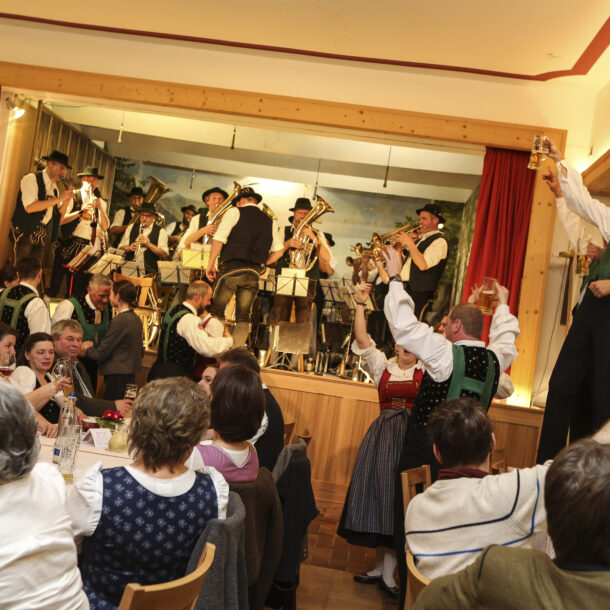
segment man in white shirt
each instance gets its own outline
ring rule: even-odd
[[[209,312],[218,319],[224,320],[226,306],[234,293],[236,297],[235,319],[236,325],[233,334],[234,343],[236,347],[244,345],[249,334],[249,330],[252,307],[258,292],[259,278],[267,263],[274,262],[287,250],[274,225],[274,221],[259,206],[262,196],[249,187],[241,189],[235,199],[235,205],[225,213],[213,239],[206,275],[212,283],[217,278],[216,261],[220,260],[217,280],[214,286],[213,302]],[[299,240],[291,240],[299,245]]]
[[[188,205],[181,208],[182,218],[182,222],[173,222],[166,226],[166,231],[168,235],[168,240],[170,248],[172,252],[176,249],[182,237],[188,229],[192,220],[196,213],[196,208],[192,205]]]
[[[39,261],[35,258],[27,257],[20,260],[17,264],[17,271],[20,281],[17,286],[3,290],[0,296],[0,319],[18,332],[15,348],[17,352],[22,348],[27,337],[31,334],[37,332],[50,333],[51,328],[49,312],[45,303],[39,296],[38,288],[42,279],[42,269]]]
[[[158,357],[151,367],[148,377],[148,381],[158,378],[177,376],[192,377],[195,370],[198,356],[214,357],[230,349],[233,344],[233,339],[229,336],[221,336],[207,331],[209,319],[203,322],[199,316],[203,314],[210,303],[212,295],[211,287],[204,281],[195,281],[189,285],[184,302],[169,309],[163,318],[158,347]]]
[[[100,174],[97,166],[87,166],[82,172],[76,175],[83,180],[81,188],[75,191],[75,199],[69,203],[65,212],[60,222],[62,238],[58,247],[55,252],[51,281],[48,292],[51,297],[57,296],[63,278],[66,274],[65,264],[69,263],[81,250],[90,246],[90,253],[92,257],[98,257],[106,250],[106,234],[109,224],[107,213],[107,202],[102,199],[97,189],[104,176]],[[85,292],[89,277],[85,270],[89,264],[85,264],[80,270],[73,274],[72,285],[67,287],[67,292],[71,288],[70,294],[80,296]]]
[[[142,187],[133,187],[128,196],[130,207],[126,209],[118,209],[114,215],[109,231],[111,238],[111,244],[114,248],[117,246],[130,223],[134,215],[136,215],[143,202],[144,194]]]
[[[607,248],[589,278],[589,282],[585,289],[551,376],[538,452],[538,463],[552,458],[565,446],[570,428],[570,441],[575,436],[590,434],[610,418],[610,386],[607,382],[607,372],[610,365],[610,253]],[[583,184],[581,175],[568,165],[554,143],[549,141],[548,156],[556,162],[557,174],[549,170],[543,177],[554,194],[559,197],[562,193],[569,210],[597,227],[606,241],[610,240],[610,208],[600,201],[593,199]],[[583,408],[583,384],[587,384],[591,409]]]
[[[419,216],[419,229],[417,239],[413,238],[412,234],[403,232],[396,235],[395,240],[407,248],[409,254],[400,274],[403,281],[406,285],[406,289],[413,299],[415,306],[415,316],[420,319],[425,305],[434,299],[436,288],[444,270],[447,261],[448,247],[447,242],[439,231],[439,224],[446,222],[438,205],[431,203],[416,211]]]
[[[155,223],[157,214],[153,204],[143,204],[139,211],[140,215],[139,221],[131,225],[131,229],[126,231],[118,247],[127,252],[126,261],[135,261],[140,275],[158,273],[157,261],[167,259],[169,255],[168,240],[167,232]]]
[[[13,243],[14,264],[22,257],[33,257],[41,261],[46,243],[55,241],[59,225],[59,217],[64,213],[68,202],[75,196],[71,189],[65,189],[60,195],[57,186],[57,181],[62,179],[67,170],[71,168],[67,155],[55,149],[51,154],[43,157],[47,164],[44,170],[28,174],[22,178],[15,208],[12,218],[12,225],[10,233],[10,238]]]

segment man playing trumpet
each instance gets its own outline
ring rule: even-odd
[[[408,255],[400,274],[406,290],[413,299],[415,316],[420,319],[425,306],[434,299],[436,288],[446,266],[448,251],[448,244],[439,231],[439,224],[446,222],[438,205],[431,203],[416,211],[419,216],[419,230],[417,235],[412,235],[410,231],[396,234],[395,240],[408,250]]]

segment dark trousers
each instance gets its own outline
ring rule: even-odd
[[[281,321],[290,321],[290,315],[293,301],[295,305],[295,323],[309,322],[311,311],[311,306],[313,302],[313,296],[297,297],[276,294],[274,297],[273,316],[273,325]]]
[[[121,400],[125,398],[126,385],[135,383],[135,374],[131,374],[109,374],[104,376],[105,386],[103,398],[107,400]]]
[[[220,319],[224,319],[226,306],[234,293],[236,300],[235,319],[236,323],[244,322],[248,323],[250,320],[253,303],[257,295],[259,287],[259,276],[256,271],[245,269],[227,273],[219,278],[215,284],[212,304],[210,308],[210,313],[214,316]]]
[[[610,385],[607,379],[610,361],[610,295],[599,299],[588,290],[576,313],[572,325],[562,347],[549,382],[549,389],[537,457],[539,463],[553,458],[565,446],[569,428],[573,430],[573,440],[590,434],[603,425],[610,417]]]

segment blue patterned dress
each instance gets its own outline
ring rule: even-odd
[[[199,537],[210,519],[218,518],[218,499],[211,475],[196,473],[195,483],[186,493],[172,497],[160,496],[148,490],[135,480],[124,467],[102,470],[103,484],[103,505],[99,523],[93,535],[84,539],[81,569],[84,589],[88,597],[92,610],[108,610],[117,608],[126,585],[131,582],[147,585],[170,581],[184,576],[191,553]]]

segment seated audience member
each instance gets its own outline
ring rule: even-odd
[[[25,396],[35,409],[35,414],[40,432],[45,436],[53,437],[57,436],[57,425],[64,395],[62,389],[65,384],[63,380],[53,379],[49,372],[53,365],[55,356],[54,351],[53,337],[46,333],[34,333],[27,338],[17,366],[11,377],[11,381]]]
[[[460,572],[434,580],[420,593],[415,606],[416,610],[454,610],[480,608],[499,610],[563,609],[596,610],[607,607],[610,596],[610,529],[608,517],[610,512],[610,428],[608,424],[592,438],[576,442],[562,451],[548,469],[544,490],[549,535],[556,555],[555,561],[540,551],[491,545],[482,552],[474,563]],[[506,506],[505,514],[509,513],[511,506]]]
[[[128,445],[135,462],[127,466],[103,469],[100,461],[75,484],[68,506],[77,543],[82,542],[81,572],[85,589],[92,608],[116,608],[128,583],[135,582],[146,585],[170,581],[184,576],[191,552],[210,519],[225,518],[229,489],[223,478],[212,469],[202,472],[191,471],[183,464],[207,428],[210,414],[208,397],[194,382],[181,378],[170,378],[151,382],[141,389],[134,403]]]
[[[284,444],[284,419],[279,405],[270,390],[261,380],[262,385],[265,395],[265,412],[259,429],[250,441],[256,448],[260,467],[265,467],[272,471]],[[238,364],[244,365],[260,375],[260,367],[255,357],[245,348],[233,348],[219,358],[221,369],[227,366]]]
[[[474,398],[462,397],[439,406],[432,415],[429,425],[433,440],[434,455],[441,465],[438,480],[423,493],[414,497],[409,504],[405,520],[406,543],[415,558],[418,569],[426,577],[433,578],[458,571],[475,561],[482,549],[491,544],[532,547],[536,535],[546,531],[546,516],[542,492],[549,463],[497,475],[489,475],[490,457],[495,448],[495,438],[489,418]]]
[[[204,368],[200,381],[199,380],[198,385],[204,389],[209,398],[211,398],[211,384],[213,380],[218,372],[219,366],[217,362],[213,362],[215,363],[210,364]]]
[[[212,289],[206,282],[196,281],[189,284],[184,302],[169,309],[163,318],[159,340],[158,356],[151,368],[147,380],[172,376],[181,376],[190,377],[194,374],[198,354],[203,356],[212,357],[229,349],[234,342],[230,336],[214,336],[202,327],[199,316],[204,313],[211,301]]]
[[[17,272],[17,270],[12,264],[8,263],[0,270],[0,291],[1,291],[7,288],[11,288],[19,284],[19,278]]]
[[[6,324],[0,321],[0,370],[3,367],[10,367],[12,362],[13,367],[14,366],[16,354],[15,347],[17,332]],[[5,377],[6,371],[10,371],[10,368],[5,368],[1,380],[10,381],[9,377]]]
[[[264,413],[265,397],[258,374],[243,365],[233,365],[220,370],[211,383],[212,400],[211,405],[211,427],[213,431],[213,442],[198,445],[198,449],[205,465],[213,467],[221,473],[228,483],[255,481],[258,475],[259,462],[256,450],[248,439],[252,438],[260,426]]]
[[[84,414],[92,416],[100,416],[107,410],[117,410],[125,417],[129,415],[133,401],[129,399],[120,399],[114,401],[96,398],[89,375],[85,367],[77,357],[81,350],[83,334],[82,328],[77,320],[71,319],[64,319],[53,324],[52,333],[56,359],[57,357],[72,360],[74,389],[77,399],[77,406]]]
[[[0,387],[0,515],[0,536],[2,543],[0,550],[0,607],[5,608],[32,608],[85,610],[89,608],[77,566],[77,555],[66,506],[66,487],[63,479],[56,467],[49,463],[37,463],[40,447],[37,437],[37,426],[31,406],[18,390],[3,383]]]
[[[42,269],[39,261],[32,258],[22,258],[16,266],[20,281],[17,285],[3,290],[0,296],[0,319],[17,331],[16,351],[20,352],[28,335],[39,332],[49,333],[51,327],[49,313],[45,302],[40,298],[38,290],[42,277]]]
[[[140,317],[133,311],[138,295],[138,288],[126,279],[114,283],[110,293],[110,303],[117,313],[112,319],[107,331],[99,345],[95,348],[92,341],[83,342],[82,347],[85,357],[96,361],[98,365],[98,373],[105,377],[104,400],[119,400],[124,398],[127,384],[133,384],[135,380],[135,373],[141,370],[142,366],[143,346],[143,326]]]

